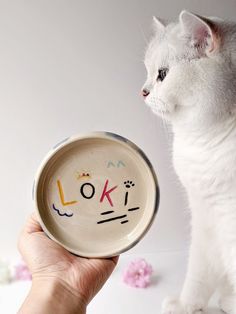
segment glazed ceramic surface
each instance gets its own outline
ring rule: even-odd
[[[55,147],[46,157],[42,163],[36,176],[34,192],[34,198],[42,227],[49,237],[62,245],[70,251],[78,255],[88,257],[107,257],[119,254],[134,246],[144,235],[151,225],[157,211],[159,200],[159,190],[156,176],[150,163],[145,155],[137,146],[121,136],[111,133],[98,132],[85,135],[71,137]]]

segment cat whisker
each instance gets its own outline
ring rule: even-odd
[[[170,131],[168,123],[166,121],[164,113],[161,111],[160,110],[161,120],[162,127],[163,129],[165,134],[166,134],[168,142],[169,142],[169,141],[171,137],[170,134],[171,136],[171,131]],[[155,96],[154,98],[155,106],[158,107],[157,100]]]
[[[139,24],[139,28],[144,40],[147,45],[148,45],[148,41],[149,42],[147,37],[145,33],[141,24]]]

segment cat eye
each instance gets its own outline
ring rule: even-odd
[[[167,74],[168,70],[168,68],[162,68],[158,70],[157,82],[158,81],[163,81]]]

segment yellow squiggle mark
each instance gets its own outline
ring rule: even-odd
[[[71,201],[67,202],[65,201],[63,189],[61,184],[60,180],[57,180],[57,184],[59,192],[61,202],[63,206],[66,206],[71,205],[77,203],[77,201]]]

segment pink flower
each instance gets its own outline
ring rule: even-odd
[[[128,266],[123,275],[123,281],[130,286],[140,288],[146,288],[150,283],[150,279],[151,275],[153,272],[153,270],[151,265],[147,263],[145,259],[138,259],[136,260],[131,262]]]
[[[24,262],[20,262],[19,264],[15,265],[15,270],[14,279],[17,280],[31,280],[32,278],[32,277],[30,273],[28,268]]]

